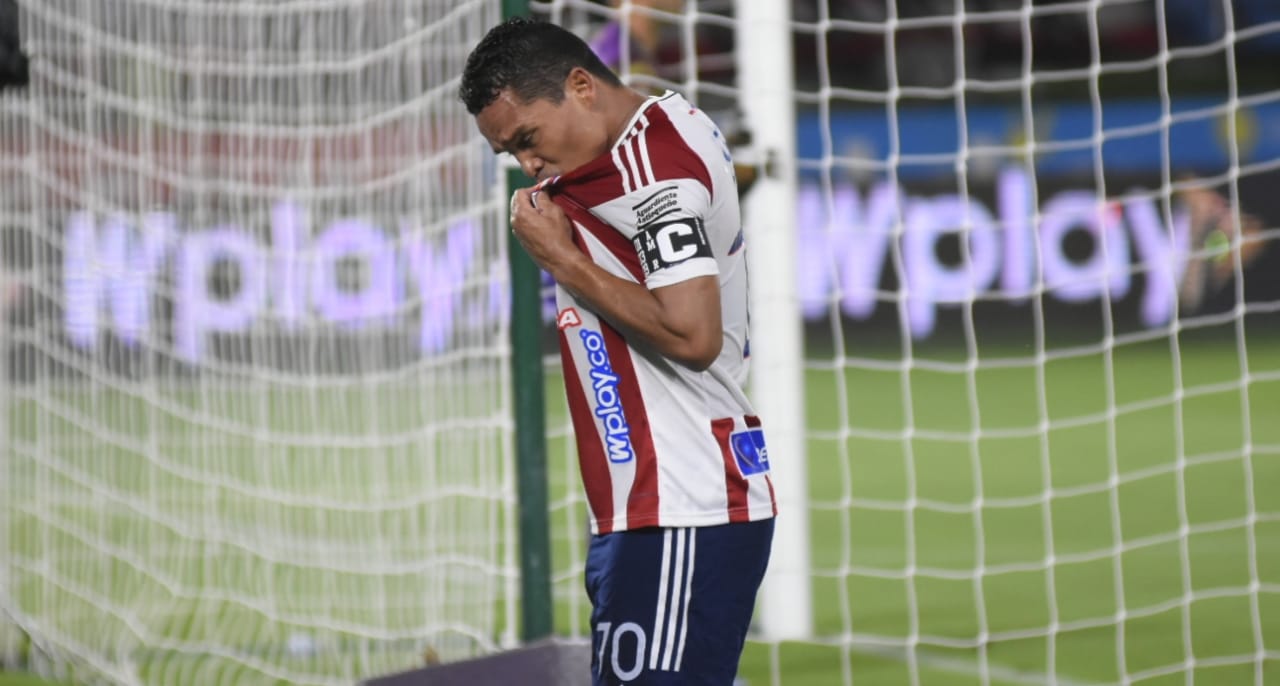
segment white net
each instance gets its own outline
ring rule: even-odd
[[[751,641],[739,674],[749,684],[1263,684],[1280,680],[1280,433],[1274,418],[1280,395],[1280,204],[1274,190],[1280,181],[1280,12],[1271,2],[953,0],[877,2],[810,0],[792,3],[797,141],[797,306],[806,321],[805,374],[813,628],[807,641]],[[534,5],[588,37],[618,31],[617,63],[636,86],[677,88],[726,122],[736,117],[735,51],[786,50],[780,46],[735,44],[734,3],[690,0],[558,1]],[[566,454],[558,510],[557,592],[574,633],[586,633],[580,573],[584,529],[572,455]],[[752,293],[778,286],[762,277]]]
[[[503,206],[489,156],[455,94],[466,53],[500,17],[499,3],[446,0],[300,1],[34,0],[20,3],[23,46],[32,59],[30,88],[0,95],[0,221],[6,301],[0,484],[0,618],[10,659],[70,681],[156,684],[349,683],[361,678],[493,650],[513,631],[512,483]]]

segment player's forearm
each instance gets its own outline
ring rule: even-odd
[[[719,355],[723,342],[718,302],[714,303],[714,312],[691,313],[691,308],[664,304],[655,294],[643,285],[617,277],[603,270],[584,255],[578,254],[545,266],[557,283],[590,309],[633,341],[637,341],[666,357],[695,371],[705,370]]]

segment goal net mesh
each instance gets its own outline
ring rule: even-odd
[[[32,0],[20,3],[20,29],[32,69],[29,88],[0,94],[0,242],[3,246],[3,429],[0,458],[0,634],[9,660],[70,681],[162,684],[349,683],[361,678],[492,651],[511,637],[515,615],[505,220],[491,159],[455,92],[467,52],[500,17],[498,3],[445,0],[289,1]]]
[[[740,675],[749,684],[1267,683],[1280,677],[1280,500],[1274,485],[1280,477],[1279,267],[1280,183],[1280,14],[1267,2],[957,0],[877,2],[810,0],[790,4],[798,168],[795,215],[798,284],[757,279],[751,288],[792,291],[805,323],[804,375],[813,626],[808,640],[771,642],[765,628],[748,643]],[[638,89],[678,89],[732,131],[767,127],[738,96],[735,53],[788,47],[739,43],[733,2],[706,0],[557,1],[533,3],[536,10],[592,39]],[[557,597],[573,633],[590,634],[581,582],[583,507],[567,422],[562,421],[556,482]],[[740,161],[767,159],[744,144]]]

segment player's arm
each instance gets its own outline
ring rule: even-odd
[[[653,289],[612,275],[597,265],[572,243],[570,220],[558,206],[545,200],[534,206],[529,188],[515,192],[512,203],[512,226],[515,234],[534,261],[554,278],[558,284],[628,337],[637,340],[666,357],[696,371],[706,370],[719,355],[723,342],[718,276],[699,276]]]

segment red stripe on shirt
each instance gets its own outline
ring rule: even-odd
[[[633,134],[630,140],[627,144],[631,151],[630,158],[633,162],[633,168],[638,181],[635,185],[636,189],[644,188],[653,184],[654,180],[650,178],[645,168],[644,160],[645,148],[644,144],[643,146],[638,132]],[[649,164],[652,165],[652,159]],[[642,126],[639,130],[643,130]]]
[[[730,437],[734,429],[734,421],[731,417],[711,420],[712,433],[721,450],[725,473],[726,492],[730,522],[740,522],[751,521],[747,494],[748,484],[737,465],[730,444]]]
[[[637,121],[626,137],[605,153],[588,163],[555,179],[546,189],[551,194],[568,196],[585,208],[596,207],[628,193],[662,181],[685,178],[695,179],[705,187],[710,197],[714,197],[710,173],[702,158],[687,142],[659,101],[649,105],[643,113],[649,122]],[[619,163],[626,167],[631,178],[631,188],[627,188],[613,158],[615,151],[619,157]],[[652,179],[643,167],[642,152],[647,152],[653,172]],[[631,149],[635,156],[635,170],[628,161],[626,149]],[[641,131],[645,132],[643,150],[641,150],[639,135]]]
[[[638,253],[632,243],[614,228],[584,208],[569,196],[559,194],[556,198],[557,203],[580,228],[595,237],[627,270],[635,279],[637,283],[643,284],[645,280]],[[585,244],[578,246],[586,252]]]
[[[645,141],[653,173],[652,183],[674,179],[693,178],[700,182],[707,190],[709,197],[714,197],[710,174],[701,156],[690,147],[671,120],[667,112],[661,106],[652,106],[644,112],[651,119]]]
[[[778,513],[777,501],[772,483],[771,478],[767,473],[765,479],[768,486],[770,497],[770,501],[773,515],[776,516]]]
[[[572,181],[559,180],[551,190],[554,195],[567,195],[584,207],[594,207],[607,203],[624,195],[629,191],[624,186],[622,175],[612,159],[612,153],[608,153],[585,166],[579,176],[577,171],[571,175],[566,175]],[[626,160],[620,160],[624,166]]]
[[[589,507],[601,534],[611,533],[614,519],[611,475],[596,422],[582,387],[582,381],[571,353],[569,341],[565,331],[560,331],[559,340],[567,399],[577,445],[580,468]]]
[[[636,460],[634,477],[628,498],[627,529],[659,525],[659,491],[657,461],[653,438],[647,410],[632,359],[632,352],[625,340],[617,331],[601,321],[601,332],[604,338],[612,369],[619,379],[617,387],[619,396],[628,425],[632,450]]]
[[[631,177],[630,168],[625,157],[624,147],[631,138],[625,138],[608,151],[589,162],[567,173],[545,182],[544,190],[554,196],[567,196],[585,208],[595,207],[623,196],[639,185],[639,180]],[[624,178],[619,166],[628,170],[626,173],[628,178]]]

